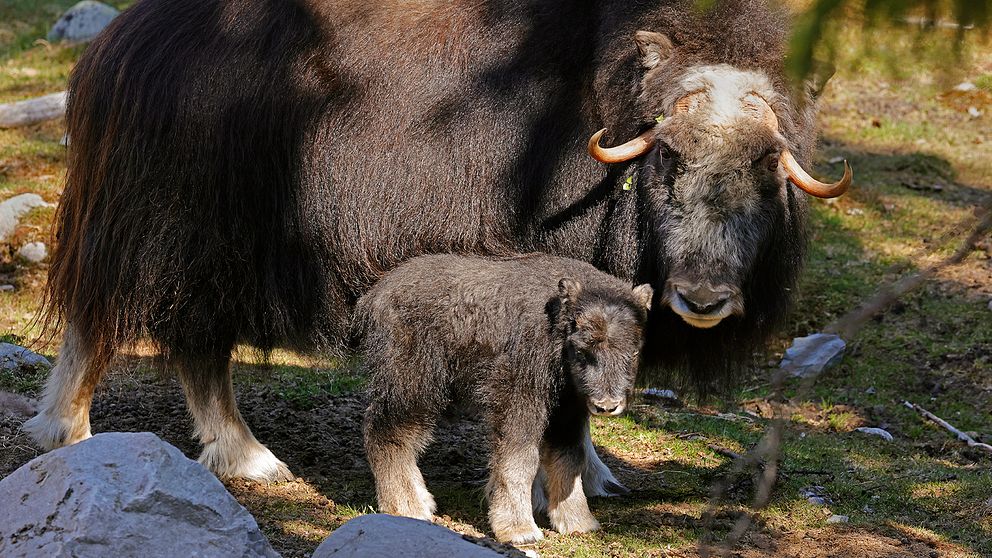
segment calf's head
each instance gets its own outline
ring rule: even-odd
[[[580,394],[584,397],[590,413],[600,415],[618,415],[624,410],[635,383],[639,353],[643,343],[643,330],[653,294],[652,286],[645,284],[634,288],[630,296],[619,296],[615,293],[592,288],[584,289],[578,281],[566,278],[559,281],[559,297],[566,324],[566,337],[563,356],[566,366]]]

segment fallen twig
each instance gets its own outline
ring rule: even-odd
[[[66,91],[56,93],[22,101],[0,105],[0,128],[9,128],[25,126],[62,117],[65,113],[66,107]]]
[[[916,411],[925,417],[934,422],[955,435],[960,440],[966,442],[969,447],[977,448],[987,452],[992,453],[992,445],[979,442],[967,434],[959,430],[944,420],[916,404],[907,401],[903,401],[905,406]]]
[[[714,444],[708,444],[706,447],[715,453],[730,458],[734,460],[742,459],[744,457],[742,455],[729,449],[718,446]]]

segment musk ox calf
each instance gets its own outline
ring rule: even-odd
[[[481,413],[491,430],[492,453],[488,486],[490,524],[498,539],[520,544],[543,538],[532,512],[532,491],[546,490],[548,516],[553,527],[562,533],[593,531],[600,526],[589,510],[582,485],[589,414],[614,415],[621,413],[634,383],[645,323],[653,292],[647,283],[632,289],[629,284],[578,261],[544,255],[530,255],[498,260],[446,255],[416,257],[387,275],[358,301],[355,326],[363,348],[370,377],[370,401],[364,424],[366,452],[375,477],[379,511],[430,520],[436,505],[417,466],[417,459],[429,442],[435,422],[451,403],[469,403]],[[544,487],[534,485],[540,469]]]

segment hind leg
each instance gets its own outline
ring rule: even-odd
[[[40,447],[49,450],[81,441],[91,437],[89,416],[94,390],[101,377],[109,366],[109,357],[98,357],[94,348],[85,345],[73,326],[69,325],[66,329],[56,365],[49,373],[39,413],[25,423],[22,427]]]
[[[286,481],[293,478],[287,466],[256,440],[237,408],[230,370],[230,353],[212,358],[179,358],[178,375],[186,395],[188,407],[194,421],[195,433],[204,447],[199,461],[221,479],[242,478],[266,482]]]
[[[364,428],[364,440],[367,457],[375,480],[379,512],[431,521],[436,507],[433,497],[427,489],[423,476],[417,464],[418,456],[430,442],[431,428],[425,425],[407,422],[392,421],[380,404],[373,402],[367,411]]]

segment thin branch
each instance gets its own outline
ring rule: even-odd
[[[986,451],[992,454],[992,445],[978,442],[972,437],[956,428],[951,424],[916,404],[907,401],[903,401],[905,406],[916,411],[928,419],[936,423],[956,436],[960,440],[967,443],[968,446]]]

